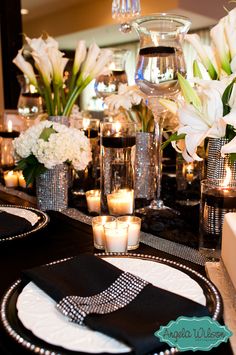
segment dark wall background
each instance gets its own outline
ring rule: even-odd
[[[18,83],[16,77],[20,72],[17,68],[12,62],[13,58],[17,55],[17,51],[22,47],[22,23],[20,10],[21,8],[21,4],[20,0],[0,0],[0,23],[2,55],[3,76],[4,94],[4,99],[5,109],[16,109],[20,88]]]

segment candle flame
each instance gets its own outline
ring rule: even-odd
[[[8,132],[12,132],[13,125],[11,120],[8,120],[7,127]]]
[[[83,118],[83,129],[85,130],[89,127],[90,123],[90,119],[86,118]]]
[[[10,171],[6,174],[9,176],[13,176],[14,174],[14,172],[12,171]]]
[[[223,183],[223,186],[228,186],[231,180],[231,171],[230,167],[226,167],[226,176]]]
[[[117,134],[119,132],[121,127],[121,123],[120,122],[116,122],[115,125],[115,130]]]

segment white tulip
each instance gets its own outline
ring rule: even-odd
[[[75,76],[78,72],[80,68],[81,64],[85,59],[86,55],[86,42],[83,40],[79,41],[78,41],[75,53],[75,55],[73,67],[73,73]]]
[[[37,79],[36,78],[32,65],[24,59],[23,54],[22,56],[23,49],[20,49],[18,52],[17,56],[13,59],[13,63],[27,76],[30,81],[30,83],[34,85],[36,87],[38,87]]]

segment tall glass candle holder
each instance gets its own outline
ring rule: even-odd
[[[115,215],[121,215],[132,214],[134,210],[134,195],[133,191],[134,185],[134,150],[136,139],[136,127],[134,123],[120,122],[103,122],[101,125],[100,150],[101,148],[100,177],[101,201],[101,213],[105,214],[109,213]],[[109,199],[110,210],[109,212],[108,200]]]
[[[229,212],[236,212],[236,180],[231,180],[226,186],[225,180],[219,179],[215,179],[213,180],[205,180],[201,181],[201,192],[200,215],[200,237],[199,248],[200,252],[210,259],[214,260],[218,260],[220,257],[222,229],[225,214]]]

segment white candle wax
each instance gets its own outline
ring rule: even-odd
[[[127,223],[128,225],[128,250],[130,250],[138,248],[140,239],[141,220],[139,217],[133,216],[123,216],[117,218],[117,223],[119,226],[119,223]]]
[[[101,246],[99,247],[104,248],[104,228],[102,224],[101,225],[97,224],[98,225],[93,226],[93,234],[95,246]]]
[[[100,199],[100,190],[91,190],[86,192],[86,198],[88,210],[89,212],[93,212],[100,213],[100,205],[101,207]]]
[[[128,233],[128,247],[131,246],[135,246],[139,244],[140,234],[140,226],[139,224],[130,222],[129,224]]]
[[[8,187],[14,187],[18,186],[18,175],[17,173],[13,171],[10,171],[4,174],[4,176],[5,186]]]
[[[13,129],[13,125],[11,120],[8,120],[7,125],[7,130],[8,132],[12,132]]]
[[[109,213],[112,215],[120,215],[131,214],[133,213],[134,203],[134,190],[121,189],[117,191],[110,194],[108,194],[107,198]]]
[[[104,228],[105,234],[105,248],[106,252],[126,252],[127,250],[128,236],[128,226],[127,224],[125,228],[119,228],[118,224],[116,227],[112,228],[106,228],[106,224]]]
[[[94,246],[98,249],[104,249],[105,242],[104,239],[104,227],[105,223],[114,221],[115,219],[114,217],[110,216],[97,216],[92,219],[93,238],[94,242]]]

